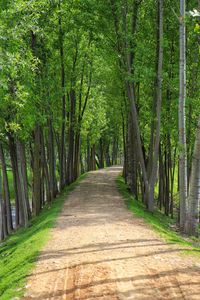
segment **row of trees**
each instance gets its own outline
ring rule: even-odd
[[[114,79],[112,74],[112,63],[102,59],[101,49],[100,45],[103,40],[102,32],[95,30],[101,27],[101,17],[93,14],[89,5],[80,1],[50,1],[44,0],[28,2],[21,1],[5,1],[2,5],[0,15],[1,62],[0,117],[0,160],[1,164],[0,187],[0,239],[3,239],[15,229],[28,226],[31,216],[36,216],[46,204],[50,204],[64,187],[74,181],[83,172],[117,163],[120,156],[120,136],[121,126],[115,116],[114,111],[119,104],[117,92],[109,92],[113,89]],[[115,100],[111,98],[112,93],[116,94]],[[110,98],[111,104],[105,100]]]
[[[199,112],[198,102],[200,98],[199,90],[199,20],[200,14],[198,10],[200,7],[197,1],[188,1],[186,8],[183,0],[177,6],[177,1],[126,1],[114,1],[110,0],[119,62],[119,68],[122,75],[128,110],[126,114],[126,135],[124,139],[125,147],[125,161],[124,176],[132,191],[136,197],[142,194],[142,200],[150,212],[154,212],[156,201],[160,210],[164,209],[164,214],[174,216],[174,212],[179,219],[180,229],[188,234],[197,236],[199,231],[199,197],[200,191],[199,152],[199,131],[197,133],[193,163],[192,156]]]

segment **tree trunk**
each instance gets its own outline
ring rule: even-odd
[[[135,143],[135,139],[131,116],[129,115],[128,127],[127,134],[127,146],[126,144],[127,150],[127,184],[129,185],[131,192],[133,192],[134,195],[137,199],[137,170],[136,153],[135,148],[136,150]]]
[[[39,125],[37,125],[34,132],[34,141],[33,160],[33,215],[35,216],[39,214],[41,207],[42,186],[41,177],[41,129]]]
[[[188,202],[188,217],[185,228],[185,232],[189,235],[195,236],[198,237],[199,233],[199,214],[200,192],[200,115],[199,117],[195,143],[192,162],[192,167],[190,180],[190,184]]]
[[[163,206],[164,200],[164,170],[163,165],[162,148],[160,143],[159,156],[159,189],[158,200],[159,208],[161,211]]]
[[[44,200],[45,199],[47,203],[49,203],[53,200],[51,191],[50,186],[50,181],[49,170],[47,162],[46,153],[45,142],[43,133],[41,132],[41,144],[42,151],[41,156],[42,160],[43,176],[43,181],[45,185],[45,195]]]
[[[17,164],[17,160],[16,145],[13,137],[10,132],[9,134],[8,132],[9,148],[11,161],[13,178],[13,182],[15,197],[15,225],[16,229],[19,225],[20,223],[20,206],[19,208],[20,194],[18,188],[18,177]]]
[[[187,218],[187,154],[186,139],[185,110],[186,88],[186,39],[185,16],[185,0],[180,0],[180,56],[179,69],[180,67],[179,74],[179,85],[180,83],[179,90],[179,149],[179,183],[180,205],[180,226],[181,230],[184,230],[184,226]]]
[[[91,148],[90,155],[90,170],[96,170],[96,161],[95,157],[96,153],[95,146],[94,144]]]
[[[80,134],[79,129],[78,129],[75,136],[74,158],[74,180],[76,180],[80,174]]]
[[[126,137],[125,129],[126,125],[125,124],[125,120],[124,115],[122,109],[121,111],[122,121],[122,125],[123,141],[123,145],[124,157],[123,172],[123,176],[125,179],[126,184],[127,182],[127,162],[128,164],[127,160],[128,162],[127,156],[127,152]]]
[[[86,156],[87,166],[87,172],[90,171],[90,144],[89,135],[87,138],[87,151],[86,155],[87,157]]]
[[[19,178],[18,183],[18,189],[20,192],[20,206],[21,216],[21,220],[20,224],[24,227],[27,227],[28,225],[29,213],[28,209],[29,209],[28,189],[27,184],[27,178],[25,178],[24,172],[23,149],[22,151],[23,146],[21,141],[18,140],[17,143],[17,161]]]
[[[54,199],[56,196],[58,192],[58,189],[56,175],[56,167],[55,150],[53,128],[52,121],[50,118],[48,121],[48,150],[49,168],[49,174],[51,199]]]
[[[5,238],[7,234],[6,233],[6,221],[5,210],[3,198],[2,182],[2,178],[1,171],[0,169],[0,241],[1,241]]]
[[[102,136],[99,140],[99,168],[104,168],[104,152],[103,145],[103,141]]]
[[[114,136],[113,141],[112,156],[112,165],[117,165],[118,148],[118,136]]]
[[[70,104],[71,102],[70,109],[70,116],[69,135],[69,145],[68,150],[67,169],[67,181],[66,179],[67,184],[70,184],[74,179],[74,149],[75,131],[75,120],[76,102],[76,96],[75,91],[73,88],[70,92]]]
[[[162,77],[163,55],[163,0],[158,0],[158,8],[157,31],[157,47],[156,54],[157,60],[156,67],[156,71],[155,94],[155,122],[153,127],[152,125],[152,131],[155,127],[155,133],[152,133],[153,137],[152,143],[153,143],[151,159],[152,159],[151,164],[151,168],[149,174],[149,180],[148,203],[148,210],[153,213],[154,209],[154,192],[155,184],[157,176],[157,171],[159,152],[160,134],[161,112],[162,90]],[[154,112],[153,117],[154,119]]]
[[[2,144],[0,142],[0,159],[2,168],[3,186],[3,190],[5,205],[6,213],[6,217],[7,229],[9,234],[11,233],[13,229],[12,214],[10,200],[10,195],[8,179],[7,172],[5,157]]]
[[[109,142],[108,142],[105,147],[105,154],[106,166],[109,167],[111,166],[110,153],[110,146]]]
[[[28,216],[29,220],[31,216],[31,211],[29,199],[28,183],[27,166],[26,157],[25,144],[21,142],[19,143],[20,149],[21,166],[21,169],[24,182],[24,187],[25,197],[27,204]]]
[[[62,120],[61,133],[60,152],[60,190],[64,189],[66,177],[66,156],[65,137],[66,117],[66,103],[65,84],[65,76],[64,57],[64,53],[63,38],[64,36],[62,28],[62,24],[61,15],[59,15],[59,33],[60,53],[61,73],[61,81],[62,101]],[[59,8],[61,11],[61,1],[59,0]]]

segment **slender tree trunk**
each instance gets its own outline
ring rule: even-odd
[[[96,170],[96,159],[95,158],[96,152],[95,147],[96,149],[95,144],[91,147],[90,156],[90,170]]]
[[[167,146],[166,144],[165,154],[164,152],[165,164],[165,215],[167,215],[168,217],[170,210],[170,188],[169,183],[170,185],[169,174],[169,153],[167,151]]]
[[[33,163],[33,215],[38,215],[41,209],[41,202],[42,190],[41,171],[41,129],[39,125],[37,125],[34,132],[34,144]]]
[[[99,141],[99,166],[100,168],[104,168],[104,152],[103,145],[103,141],[102,136]]]
[[[159,208],[161,211],[163,206],[164,200],[164,174],[163,165],[162,148],[160,143],[159,156],[159,191],[158,200]]]
[[[113,142],[112,157],[112,165],[117,165],[118,150],[118,136],[114,136]]]
[[[174,207],[174,182],[175,176],[176,160],[176,149],[175,147],[173,155],[173,159],[171,169],[170,171],[171,175],[170,174],[171,180],[171,207],[170,209],[172,219],[173,217],[174,211],[173,213]]]
[[[125,120],[124,115],[122,109],[121,110],[122,121],[122,125],[123,141],[123,145],[124,157],[123,172],[123,176],[125,179],[126,184],[127,182],[127,165],[128,161],[127,156],[126,138],[126,131],[125,133],[126,129],[125,131],[126,124],[125,126]]]
[[[58,192],[58,189],[56,175],[56,164],[55,151],[54,138],[52,121],[50,118],[48,121],[48,149],[49,167],[49,175],[51,199],[54,199],[56,196]]]
[[[69,135],[69,145],[68,150],[67,169],[67,184],[70,184],[74,179],[74,151],[75,133],[75,120],[76,102],[76,96],[75,91],[73,88],[70,92],[70,103],[71,101],[70,110],[70,116]]]
[[[19,142],[20,152],[21,166],[21,170],[24,182],[24,187],[25,197],[27,204],[26,204],[28,213],[28,217],[30,220],[31,215],[31,211],[29,199],[28,181],[27,166],[26,156],[25,145],[23,142]]]
[[[156,71],[155,96],[156,117],[155,124],[155,138],[154,136],[153,141],[154,147],[153,145],[152,161],[152,165],[149,178],[148,204],[148,210],[152,212],[154,211],[154,192],[155,184],[157,176],[157,171],[159,152],[160,134],[161,112],[162,90],[162,77],[163,55],[163,0],[158,0],[158,9],[157,32],[157,48],[156,55],[158,59],[156,67]]]
[[[90,93],[92,77],[92,63],[90,63],[90,69],[88,81],[88,85],[83,105],[83,108],[82,105],[82,98],[84,77],[85,61],[84,59],[84,61],[81,76],[81,81],[79,93],[78,113],[77,122],[76,119],[76,96],[74,88],[72,88],[71,101],[71,118],[70,129],[71,135],[70,137],[72,142],[72,137],[73,135],[74,144],[73,148],[74,148],[73,152],[74,151],[72,159],[73,169],[73,175],[71,180],[74,181],[80,174],[80,155],[81,139],[80,134],[81,136],[81,131],[82,121],[87,104]],[[76,43],[76,53],[74,59],[73,66],[73,70],[72,87],[75,82],[75,70],[78,52],[78,48]],[[75,124],[76,122],[76,130],[74,130]],[[88,48],[89,46],[91,41],[89,39],[89,43]]]
[[[9,133],[8,132],[9,148],[11,161],[13,178],[13,182],[15,197],[15,225],[16,229],[19,225],[20,223],[20,208],[19,204],[20,200],[20,195],[18,187],[18,177],[17,164],[17,160],[16,145],[13,136]]]
[[[87,171],[90,171],[90,144],[89,135],[87,138],[87,152],[86,157],[87,155],[86,159],[87,163]]]
[[[5,210],[3,198],[2,181],[1,168],[0,171],[0,241],[1,241],[5,238],[7,234],[6,233],[6,221]]]
[[[109,142],[108,142],[105,147],[105,154],[106,166],[109,167],[111,166],[110,153],[110,146]]]
[[[188,122],[187,139],[187,179],[188,189],[189,187],[189,180],[191,171],[192,157],[192,147],[193,145],[191,137],[192,123],[191,121],[192,117],[192,105],[190,102],[189,107],[188,118]],[[192,96],[191,94],[191,98],[193,98]]]
[[[44,135],[41,131],[41,144],[42,151],[41,156],[42,160],[43,176],[43,180],[45,187],[45,194],[46,198],[44,197],[47,203],[49,203],[53,200],[50,187],[50,180],[48,164],[47,165],[46,151],[45,144]]]
[[[60,53],[61,73],[61,81],[62,101],[62,119],[61,134],[60,153],[60,190],[64,189],[66,177],[66,156],[65,137],[66,117],[66,103],[65,84],[65,76],[64,57],[64,47],[63,42],[64,44],[63,38],[64,36],[62,28],[62,23],[61,16],[59,16],[59,33]],[[59,0],[59,8],[61,11],[61,1]]]
[[[80,153],[80,158],[81,170],[81,174],[84,174],[85,172],[85,165],[83,157],[83,153],[81,151]]]
[[[18,188],[20,192],[20,204],[21,218],[21,222],[20,222],[23,227],[27,227],[28,225],[29,214],[28,210],[29,204],[27,189],[28,191],[27,182],[24,175],[24,168],[23,163],[24,165],[23,156],[23,152],[22,148],[23,148],[22,142],[18,140],[17,143],[17,157],[18,173],[19,177],[18,184]]]
[[[180,228],[184,231],[184,227],[187,217],[187,154],[186,137],[185,110],[186,88],[186,39],[185,16],[185,0],[180,0],[180,62],[179,81],[180,85],[179,90],[179,184],[180,206]]]
[[[77,178],[80,174],[80,134],[79,129],[76,133],[75,138],[75,142],[74,159],[74,180],[77,179]]]
[[[2,169],[3,187],[3,191],[5,204],[6,212],[6,217],[7,229],[9,234],[11,233],[13,229],[12,216],[11,206],[10,199],[10,193],[9,188],[8,177],[7,173],[5,157],[2,144],[0,142],[0,158]]]
[[[200,197],[200,115],[199,117],[195,143],[192,162],[192,167],[190,181],[189,195],[188,202],[188,217],[185,228],[186,233],[190,235],[198,237],[199,235],[199,219]]]
[[[128,160],[127,169],[127,184],[129,185],[130,189],[133,193],[136,198],[137,198],[137,169],[136,154],[135,139],[134,132],[132,124],[132,119],[130,115],[129,116],[128,126],[127,137],[127,162]]]

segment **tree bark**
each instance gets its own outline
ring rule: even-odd
[[[152,153],[150,156],[150,161],[151,167],[149,173],[149,179],[148,202],[148,210],[153,213],[154,209],[154,194],[155,184],[157,176],[157,171],[159,152],[160,134],[161,112],[162,90],[162,76],[163,56],[163,0],[158,0],[158,7],[157,30],[157,46],[156,55],[157,59],[156,68],[155,93],[155,116],[153,111],[154,124],[151,129],[156,131],[152,133]]]
[[[10,199],[10,195],[8,179],[7,172],[5,157],[2,144],[0,142],[0,158],[2,169],[3,186],[4,202],[5,200],[6,217],[7,229],[9,234],[12,232],[13,228],[12,215]]]
[[[48,203],[49,203],[53,200],[51,191],[50,186],[50,180],[48,164],[47,165],[46,151],[44,135],[41,131],[41,149],[42,167],[43,171],[42,172],[43,176],[42,177],[42,181],[44,182],[45,188],[45,195],[44,200]]]
[[[29,199],[28,182],[27,166],[26,153],[25,148],[25,144],[22,142],[19,143],[20,149],[21,166],[21,169],[24,182],[24,187],[25,197],[27,204],[28,216],[29,220],[31,216],[31,211]]]
[[[66,103],[65,84],[65,76],[64,57],[64,51],[63,38],[64,36],[62,28],[62,22],[61,15],[59,15],[59,33],[60,53],[61,73],[61,81],[62,101],[62,119],[61,132],[60,151],[60,190],[64,189],[66,177],[66,156],[65,137],[66,117]],[[59,10],[61,10],[61,1],[59,0]]]
[[[58,192],[58,189],[56,175],[56,168],[55,149],[54,137],[52,121],[50,118],[48,121],[48,150],[49,168],[49,174],[51,199],[54,199],[56,196]]]
[[[103,145],[103,141],[102,136],[99,140],[99,166],[100,168],[104,168],[104,152]]]
[[[186,38],[185,15],[185,0],[180,0],[180,37],[179,35],[180,43],[180,54],[179,69],[180,67],[179,74],[179,131],[179,184],[180,206],[180,226],[181,230],[184,230],[184,226],[187,218],[187,155],[186,136],[185,111],[186,89]]]
[[[200,193],[200,115],[199,117],[198,124],[197,128],[196,137],[193,155],[192,162],[192,167],[190,180],[190,184],[188,202],[188,218],[185,227],[185,232],[189,235],[195,236],[198,237],[199,235],[199,223]]]
[[[39,125],[36,125],[36,127],[34,133],[34,141],[33,160],[33,214],[34,216],[38,215],[41,209],[41,202],[42,190],[41,171],[41,129]]]
[[[16,145],[13,137],[11,133],[8,133],[9,147],[10,156],[11,160],[12,170],[13,178],[13,182],[15,197],[15,226],[16,228],[19,226],[20,222],[20,204],[19,206],[20,199],[20,195],[18,185],[18,177],[17,162],[17,158]]]
[[[70,104],[71,102],[70,109],[70,116],[69,135],[69,145],[68,150],[67,169],[67,178],[66,183],[69,184],[74,181],[74,151],[75,133],[75,120],[76,102],[76,94],[74,89],[73,88],[70,92]]]
[[[24,169],[24,163],[23,158],[24,160],[23,153],[23,145],[21,141],[17,140],[16,145],[17,143],[17,161],[19,178],[18,183],[18,188],[20,192],[20,204],[21,218],[21,222],[20,222],[23,227],[27,227],[28,226],[29,212],[29,202],[28,195],[27,178],[25,178]]]
[[[138,195],[137,190],[137,170],[136,153],[136,149],[134,131],[132,124],[132,119],[129,113],[128,129],[127,132],[127,146],[126,144],[127,150],[127,162],[128,160],[127,169],[127,183],[129,186],[132,193],[133,191],[134,196],[137,198]]]
[[[1,171],[0,169],[0,241],[2,241],[6,236],[7,235],[6,230],[6,223],[5,208],[3,198],[2,182],[2,178]]]

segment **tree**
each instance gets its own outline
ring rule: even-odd
[[[4,239],[7,235],[6,230],[6,226],[5,222],[6,222],[5,218],[5,214],[4,209],[5,209],[3,201],[2,183],[2,178],[1,173],[0,171],[0,241]]]
[[[192,167],[191,171],[190,184],[188,200],[188,215],[187,217],[185,230],[188,235],[199,236],[199,219],[200,197],[200,117],[199,117],[196,134],[195,144],[194,149],[192,161]]]
[[[180,0],[180,46],[179,79],[179,85],[180,83],[179,90],[179,178],[180,200],[180,226],[183,230],[187,216],[187,156],[186,133],[186,124],[185,117],[186,119],[185,111],[186,89],[186,45],[185,12],[185,0]]]
[[[0,160],[2,169],[3,187],[3,196],[5,204],[5,209],[6,223],[8,235],[9,233],[10,235],[13,229],[12,214],[11,210],[10,195],[8,179],[7,171],[6,162],[5,156],[2,144],[0,142]]]
[[[154,212],[154,194],[155,184],[157,176],[157,170],[159,151],[160,139],[161,117],[161,112],[162,90],[162,77],[163,55],[163,1],[159,0],[157,4],[158,6],[157,29],[157,41],[156,58],[157,56],[156,65],[155,91],[155,97],[153,101],[152,115],[151,136],[150,149],[148,167],[149,186],[148,197],[148,207],[149,211]]]

